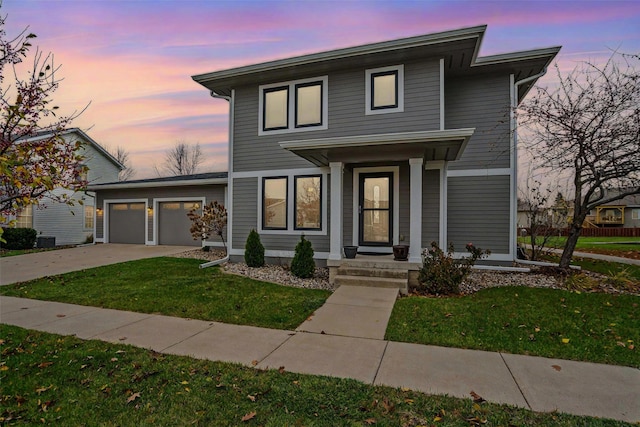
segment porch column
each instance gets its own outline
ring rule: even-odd
[[[422,226],[422,202],[423,158],[409,158],[410,170],[410,237],[409,262],[421,262]]]
[[[330,218],[330,247],[329,260],[342,260],[343,219],[343,162],[329,162],[331,179],[330,188],[330,203],[331,207]]]

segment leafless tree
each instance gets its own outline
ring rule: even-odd
[[[175,145],[166,152],[164,162],[160,170],[156,165],[154,167],[158,176],[171,176],[188,175],[196,173],[200,164],[204,161],[203,154],[199,144],[191,145],[183,141],[178,141]]]
[[[111,154],[126,168],[119,172],[118,181],[126,181],[132,178],[136,174],[135,170],[131,164],[129,153],[126,148],[121,146],[117,146],[114,151],[110,147],[106,147],[110,154]]]
[[[589,212],[597,206],[621,199],[631,194],[640,194],[640,74],[637,67],[640,55],[628,55],[613,53],[603,67],[589,62],[583,62],[564,77],[556,66],[559,84],[555,89],[541,88],[520,106],[519,123],[525,128],[526,144],[550,170],[571,172],[572,178],[572,189],[574,193],[573,218],[570,225],[566,244],[559,264],[560,268],[568,268],[585,220]]]

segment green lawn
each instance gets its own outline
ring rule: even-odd
[[[636,348],[640,342],[640,298],[636,296],[595,293],[581,293],[557,290],[516,287],[486,289],[474,294],[462,297],[438,298],[406,297],[396,301],[387,330],[386,339],[407,342],[512,353],[640,367],[640,349]]]
[[[585,250],[610,250],[623,252],[630,251],[640,251],[640,238],[626,237],[580,237],[576,246],[576,251]],[[564,248],[566,241],[566,237],[551,237],[547,243],[547,247],[554,248]],[[519,237],[518,242],[522,244],[530,244],[530,237]],[[636,244],[623,244],[617,242],[636,242]],[[539,237],[537,241],[542,241]]]
[[[0,294],[92,306],[197,319],[218,321],[226,323],[257,326],[280,329],[294,329],[323,304],[331,292],[288,287],[223,273],[218,267],[199,269],[200,260],[162,257],[135,261],[95,268],[8,286],[0,287]]]
[[[252,426],[416,426],[420,425],[463,426],[486,424],[496,426],[632,426],[628,423],[553,413],[537,413],[504,405],[484,403],[478,404],[469,399],[461,399],[366,385],[358,381],[289,373],[275,370],[263,371],[235,365],[161,354],[125,345],[82,340],[23,329],[14,326],[0,325],[2,361],[0,365],[0,424],[35,425],[55,423],[61,425],[139,426],[143,425]]]

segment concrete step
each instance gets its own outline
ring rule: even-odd
[[[379,268],[375,269],[369,268],[352,267],[348,266],[342,266],[337,269],[337,275],[344,276],[374,277],[400,279],[408,279],[408,271],[403,269],[385,269]]]
[[[344,285],[351,286],[361,286],[372,287],[389,288],[400,289],[402,293],[406,293],[408,288],[408,279],[377,277],[351,276],[345,275],[335,275],[335,285],[340,286]]]

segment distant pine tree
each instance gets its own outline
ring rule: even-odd
[[[291,273],[297,277],[304,278],[308,278],[313,277],[315,269],[314,253],[311,242],[305,239],[304,235],[302,235],[300,240],[296,246],[295,250],[295,254],[291,264]]]

